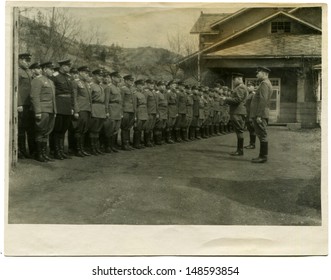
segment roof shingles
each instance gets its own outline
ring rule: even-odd
[[[228,13],[212,14],[204,14],[202,13],[197,21],[192,28],[190,32],[193,33],[210,33],[217,32],[217,30],[213,30],[210,26],[214,23],[228,16],[229,15]]]

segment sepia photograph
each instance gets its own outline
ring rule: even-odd
[[[327,255],[327,102],[326,4],[256,3],[101,3],[19,2],[9,1],[6,8],[6,128],[5,255],[22,255]]]

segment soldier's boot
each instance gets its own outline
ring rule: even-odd
[[[118,133],[117,133],[112,136],[113,140],[113,146],[112,144],[113,148],[114,148],[118,151],[121,147],[119,146],[118,141]]]
[[[141,146],[141,132],[137,130],[134,130],[133,137],[133,146],[135,149],[139,149],[143,148]]]
[[[209,138],[210,137],[209,132],[209,125],[206,125],[204,128],[204,134],[206,138]]]
[[[243,156],[244,152],[243,151],[244,139],[242,138],[238,138],[237,141],[237,151],[230,153],[230,155],[235,156]]]
[[[55,160],[51,158],[47,155],[47,142],[42,142],[42,154],[43,156],[46,160],[47,161],[53,162]]]
[[[144,135],[144,139],[146,148],[147,147],[153,147],[152,143],[151,142],[151,138],[152,134],[151,136],[151,131],[147,132],[145,130]]]
[[[133,146],[133,142],[130,141],[130,137],[131,139],[130,134],[130,129],[126,131],[126,137],[128,142],[127,145],[128,143],[128,148],[130,151],[134,150]]]
[[[162,145],[166,143],[166,137],[165,128],[161,130],[161,143]]]
[[[66,159],[71,159],[71,157],[67,154],[64,152],[64,137],[60,137],[60,152],[63,158]]]
[[[260,153],[258,158],[255,158],[250,161],[253,163],[263,163],[267,162],[268,150],[268,142],[260,142]]]
[[[156,145],[162,145],[162,131],[160,130],[154,130],[154,141]]]
[[[233,131],[233,126],[231,120],[228,124],[228,130],[231,134]]]
[[[101,155],[105,155],[104,151],[103,153],[100,146],[100,142],[99,138],[100,137],[96,138],[95,143],[96,143],[95,148],[96,146],[96,152]]]
[[[188,138],[190,141],[194,141],[195,139],[195,128],[190,126],[188,130]]]
[[[256,135],[250,135],[250,144],[244,147],[247,149],[255,149]]]
[[[181,132],[180,129],[175,129],[175,142],[181,143],[182,142],[181,135],[180,136]]]
[[[109,138],[111,138],[111,142],[110,147],[112,151],[113,152],[118,153],[119,151],[116,146],[117,138],[116,134],[114,135],[113,135]]]
[[[174,143],[172,139],[171,138],[171,133],[169,129],[167,129],[169,128],[165,129],[165,142],[168,144],[172,144]]]
[[[24,146],[23,150],[26,154],[26,157],[29,158],[34,158],[34,157],[36,153],[36,143],[33,133],[30,132],[29,134],[28,132],[27,139],[29,151],[29,153],[26,152],[26,147],[24,143]]]
[[[200,129],[199,127],[196,127],[195,130],[196,139],[199,140],[201,140],[201,136]]]
[[[80,137],[80,143],[79,141],[80,148],[84,156],[91,156],[91,154],[86,151],[85,148],[85,135],[84,135]]]
[[[97,138],[93,137],[91,137],[90,140],[90,146],[91,150],[90,148],[91,155],[97,156],[99,155],[96,149],[97,141],[96,143]]]
[[[105,153],[112,153],[111,147],[112,143],[112,138],[110,137],[109,137],[105,138],[105,140],[104,149]]]
[[[79,157],[83,157],[85,156],[82,151],[81,142],[81,138],[80,136],[76,136],[75,139],[75,156]]]
[[[183,142],[188,142],[187,131],[187,129],[186,128],[182,128],[180,131],[181,138]]]
[[[42,150],[42,145],[43,143],[39,141],[36,142],[36,147],[37,149],[35,159],[40,162],[47,162],[47,160],[43,157]]]
[[[57,159],[62,160],[64,159],[61,152],[60,138],[56,135],[54,135],[54,158]]]
[[[129,146],[128,148],[128,143],[127,134],[125,130],[121,130],[121,149],[125,151],[130,151]]]
[[[220,125],[220,132],[222,135],[226,134],[224,130],[224,125],[222,122]]]

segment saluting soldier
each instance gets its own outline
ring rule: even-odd
[[[146,125],[146,129],[144,132],[144,138],[145,146],[148,147],[153,147],[153,145],[151,141],[152,137],[152,133],[154,129],[156,120],[159,117],[157,111],[158,113],[158,102],[156,94],[154,90],[154,83],[152,80],[148,79],[144,82],[146,83],[146,88],[145,86],[144,92],[147,102],[148,119],[148,123]]]
[[[141,79],[135,81],[135,88],[134,95],[135,101],[134,103],[136,107],[135,108],[135,117],[136,121],[134,126],[133,143],[134,148],[139,149],[145,148],[145,146],[141,144],[142,134],[142,133],[146,128],[147,121],[148,119],[147,102],[146,97],[144,93],[144,86],[145,82]]]
[[[25,158],[29,156],[26,149],[26,138],[27,138],[30,156],[34,156],[33,155],[35,151],[34,126],[34,115],[31,109],[31,99],[30,101],[31,88],[32,74],[29,68],[29,64],[31,60],[31,54],[27,53],[19,54],[18,83],[17,109],[18,113],[18,158],[21,159]]]
[[[55,91],[57,111],[57,116],[55,122],[53,133],[54,141],[54,149],[55,147],[54,156],[57,159],[66,159],[71,158],[64,153],[64,139],[65,135],[68,130],[74,110],[73,105],[73,96],[72,79],[69,74],[71,65],[71,62],[68,58],[67,60],[59,61],[58,63],[60,67],[58,75],[52,77],[55,87]]]
[[[107,142],[107,149],[109,153],[109,148],[113,152],[118,152],[118,149],[116,147],[117,139],[117,135],[121,126],[121,122],[123,115],[123,109],[122,96],[120,87],[120,83],[122,78],[118,72],[114,71],[109,74],[111,79],[111,83],[105,88],[105,93],[107,97],[107,111],[109,114],[109,118],[105,121],[104,125]]]
[[[244,138],[244,134],[243,136],[245,125],[246,109],[244,103],[248,94],[247,88],[243,82],[243,74],[239,73],[233,73],[232,75],[234,88],[230,97],[224,98],[225,103],[230,104],[230,115],[232,123],[237,136],[237,150],[229,154],[235,156],[241,156],[245,153],[243,152]]]
[[[248,95],[245,102],[246,112],[247,110],[246,122],[246,126],[249,132],[250,140],[250,141],[249,145],[245,146],[246,149],[255,149],[256,137],[256,135],[252,118],[250,116],[250,108],[252,99],[255,93],[255,85],[253,82],[249,81],[247,84],[248,91]]]
[[[264,163],[267,161],[268,151],[268,138],[267,129],[269,114],[269,107],[270,99],[272,92],[272,86],[269,77],[270,69],[266,67],[258,67],[256,76],[258,79],[259,85],[254,96],[253,96],[250,108],[250,116],[253,120],[255,131],[260,141],[260,152],[258,157],[251,160],[254,163]]]
[[[77,69],[78,73],[78,79],[73,80],[73,87],[74,109],[74,115],[77,121],[73,121],[75,144],[75,155],[80,157],[89,156],[91,155],[84,149],[84,142],[85,136],[88,131],[89,126],[91,117],[92,105],[91,88],[87,81],[89,74],[90,69],[86,66],[82,66]]]
[[[165,82],[161,81],[158,81],[156,85],[157,89],[156,93],[158,102],[158,112],[159,118],[156,119],[156,121],[154,131],[154,140],[156,145],[162,145],[163,143],[163,136],[165,133],[166,124],[168,119],[168,101],[166,95],[165,96],[166,91],[166,87]]]
[[[133,91],[134,78],[130,75],[126,75],[124,77],[123,76],[124,84],[121,88],[122,99],[123,105],[123,116],[121,124],[121,134],[122,150],[123,150],[129,151],[133,149],[130,146],[130,131],[134,124],[135,118],[135,103],[134,105],[135,100],[134,96]]]
[[[173,81],[168,82],[168,89],[166,93],[166,97],[168,102],[168,119],[165,132],[166,139],[166,143],[170,144],[174,144],[173,137],[173,132],[176,121],[178,114],[178,105],[176,89],[177,85],[175,80],[171,80]]]
[[[186,122],[185,127],[183,131],[184,139],[184,141],[191,141],[195,139],[194,135],[195,133],[194,128],[191,127],[191,125],[193,118],[193,105],[194,101],[193,100],[193,96],[191,88],[187,85],[186,87],[185,85],[186,96],[187,94],[186,105]]]
[[[89,128],[89,132],[91,152],[92,155],[101,155],[104,153],[100,149],[99,135],[102,128],[105,120],[108,116],[108,110],[107,108],[108,104],[108,100],[103,87],[102,88],[103,75],[103,71],[100,69],[96,69],[92,72],[94,80],[91,84],[91,91],[92,107],[90,123]]]
[[[31,81],[31,101],[32,107],[35,117],[35,138],[37,150],[36,156],[36,160],[43,162],[53,161],[47,154],[47,146],[48,138],[54,127],[56,112],[55,89],[53,82],[48,78],[52,77],[54,65],[50,62],[47,62],[40,65],[39,63],[35,63],[30,67],[34,73],[35,78]]]

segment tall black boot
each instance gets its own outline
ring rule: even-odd
[[[141,142],[141,135],[140,131],[136,130],[134,130],[133,139],[133,146],[135,149],[139,149],[143,148],[141,146],[140,140]]]
[[[79,136],[75,136],[75,156],[79,157],[83,157],[85,156],[82,151],[81,142],[81,137]]]
[[[121,149],[125,151],[130,151],[129,146],[129,141],[127,137],[127,131],[125,130],[121,130]]]
[[[237,151],[230,153],[230,155],[235,156],[241,156],[245,153],[243,153],[243,149],[244,139],[242,138],[238,138],[237,141]]]
[[[208,138],[210,137],[209,130],[209,125],[206,125],[204,129],[205,137]]]
[[[19,135],[18,138],[18,158],[21,159],[27,158],[28,156],[26,148],[26,142],[25,144],[26,137],[25,139],[25,134],[23,135]]]
[[[188,132],[186,128],[182,128],[181,131],[182,137],[181,137],[183,141],[188,142],[189,141],[188,138]]]
[[[194,137],[198,140],[201,140],[200,127],[196,127],[195,129],[195,133],[196,137]]]
[[[250,135],[250,144],[244,147],[247,149],[255,149],[256,135]]]
[[[172,139],[172,134],[170,130],[169,129],[168,127],[166,130],[165,128],[165,137],[166,143],[171,144],[175,143],[174,142]]]
[[[119,152],[116,146],[117,138],[116,134],[117,135],[116,133],[115,135],[113,135],[109,138],[111,139],[111,143],[110,147],[112,151],[113,152],[117,153]]]
[[[260,142],[260,154],[258,158],[252,159],[251,163],[263,163],[267,162],[268,150],[268,142]]]
[[[43,157],[42,150],[42,145],[43,143],[38,141],[37,143],[36,141],[36,147],[37,149],[35,159],[40,162],[47,162],[47,160]]]
[[[80,148],[84,156],[91,156],[91,154],[86,151],[85,148],[85,135],[83,134],[80,138],[80,143],[79,141]]]
[[[60,137],[60,152],[63,158],[66,159],[71,159],[71,157],[67,154],[64,152],[64,136]]]
[[[56,134],[54,134],[54,158],[57,159],[62,160],[65,158],[62,156],[61,149],[60,139],[59,136]]]
[[[42,142],[42,156],[46,159],[44,160],[49,161],[53,162],[54,160],[47,155],[47,142]]]
[[[92,137],[90,139],[90,149],[91,155],[93,155],[97,156],[98,154],[96,150],[96,138]]]

